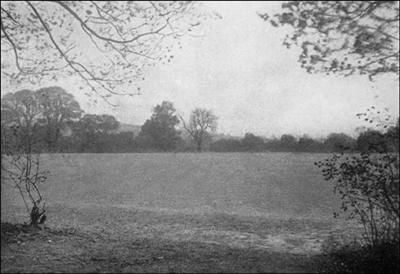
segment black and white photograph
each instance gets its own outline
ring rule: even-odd
[[[398,273],[400,269],[399,240],[399,42],[400,1],[1,1],[1,273]]]

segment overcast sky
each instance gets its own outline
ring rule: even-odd
[[[372,105],[382,108],[387,107],[394,116],[398,116],[399,93],[398,80],[393,76],[378,77],[374,83],[364,77],[354,76],[346,78],[338,76],[311,75],[302,70],[297,62],[298,49],[287,50],[282,44],[285,33],[267,24],[257,16],[256,11],[273,11],[279,9],[280,3],[276,2],[205,2],[221,15],[222,19],[207,22],[209,25],[202,38],[187,37],[183,40],[182,49],[176,51],[174,60],[167,65],[159,65],[147,73],[145,82],[141,85],[143,95],[130,98],[125,97],[115,98],[119,106],[113,109],[99,100],[97,104],[90,104],[88,98],[81,94],[78,88],[66,82],[51,83],[60,86],[74,94],[85,111],[91,113],[106,113],[114,115],[122,122],[140,125],[151,116],[152,107],[164,100],[172,101],[180,114],[187,116],[194,107],[203,107],[212,109],[219,118],[218,132],[239,135],[250,132],[269,137],[290,133],[298,136],[306,134],[316,137],[324,136],[332,132],[343,132],[354,135],[356,127],[361,125],[355,114],[363,111]]]

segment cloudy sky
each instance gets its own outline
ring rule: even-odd
[[[382,109],[386,106],[394,116],[398,116],[399,93],[398,80],[393,76],[378,77],[374,83],[363,77],[356,76],[345,78],[338,76],[311,75],[302,70],[297,62],[298,49],[287,50],[281,43],[285,34],[281,29],[274,28],[259,18],[255,12],[260,11],[272,12],[279,9],[280,2],[204,2],[221,15],[222,19],[207,22],[208,26],[203,36],[199,38],[187,37],[182,41],[183,48],[176,51],[174,60],[167,65],[159,65],[147,73],[145,82],[141,85],[143,95],[130,98],[122,97],[113,99],[120,105],[113,109],[100,101],[96,104],[91,104],[88,99],[69,83],[63,82],[54,83],[75,94],[85,111],[91,113],[106,113],[114,115],[122,122],[140,125],[151,115],[152,107],[164,100],[172,101],[180,114],[187,117],[193,108],[200,107],[212,109],[219,118],[218,132],[234,135],[243,135],[246,131],[269,137],[290,133],[298,136],[307,134],[317,138],[333,132],[343,132],[354,135],[356,127],[361,125],[355,114],[364,111],[373,104]]]

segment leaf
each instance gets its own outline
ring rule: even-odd
[[[271,20],[270,21],[271,25],[275,27],[278,27],[279,26],[275,21]]]

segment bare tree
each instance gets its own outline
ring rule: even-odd
[[[28,151],[24,144],[18,142],[17,144],[14,142],[12,147],[13,151],[6,156],[2,156],[2,180],[11,181],[14,187],[18,190],[26,208],[28,216],[30,217],[30,225],[34,226],[45,223],[46,218],[45,211],[45,203],[44,198],[40,190],[40,185],[47,180],[48,171],[41,168],[40,154],[33,153],[33,150]],[[21,142],[25,140],[20,137],[29,138],[26,134],[18,137]],[[34,147],[30,147],[27,149],[31,149]]]
[[[41,113],[40,107],[34,91],[28,90],[22,90],[14,93],[7,94],[3,97],[1,105],[1,120],[2,134],[1,161],[2,181],[12,182],[14,187],[17,188],[26,207],[27,212],[30,217],[30,224],[34,226],[44,222],[46,218],[44,200],[40,190],[40,184],[47,180],[47,171],[43,170],[40,165],[40,153],[41,141],[37,133],[38,120],[40,119]]]
[[[203,148],[204,142],[210,135],[210,133],[215,131],[217,127],[217,117],[213,114],[211,110],[200,108],[196,108],[191,114],[187,124],[181,116],[180,118],[184,128],[190,136],[196,145],[197,152],[201,152]]]
[[[26,82],[37,83],[45,79],[56,79],[60,77],[78,77],[87,95],[97,94],[103,99],[110,103],[109,98],[114,94],[134,96],[132,95],[140,93],[139,81],[143,79],[143,73],[146,67],[151,66],[158,62],[169,61],[172,57],[171,50],[181,36],[199,31],[204,20],[214,16],[201,3],[182,1],[163,2],[141,1],[20,1],[2,1],[1,8],[1,77],[17,84]],[[138,90],[128,92],[134,84]]]

